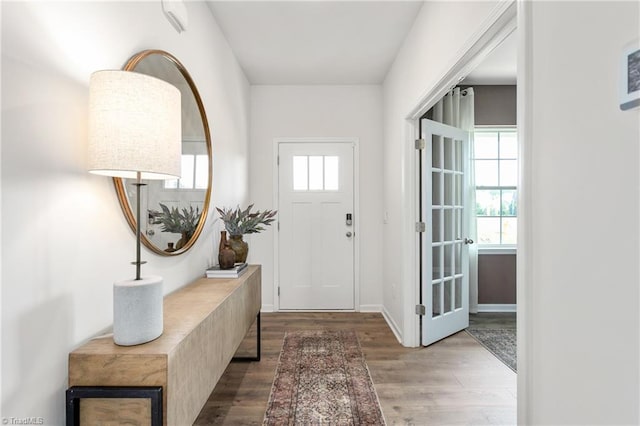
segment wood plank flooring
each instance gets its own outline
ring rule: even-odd
[[[196,421],[195,425],[261,425],[265,412],[285,331],[328,328],[356,330],[388,425],[516,425],[516,375],[464,331],[425,348],[404,348],[396,339],[381,314],[373,313],[263,313],[262,318],[262,361],[250,363],[231,362]],[[255,347],[255,330],[251,331],[237,355],[250,355]]]

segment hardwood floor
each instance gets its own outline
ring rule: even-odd
[[[195,425],[259,425],[263,420],[285,332],[291,330],[327,328],[356,330],[388,425],[516,425],[516,374],[503,364],[465,332],[461,332],[426,348],[406,348],[400,345],[381,315],[376,313],[263,313],[262,318],[262,358],[261,362],[243,363],[233,362],[228,367],[196,421]],[[251,331],[237,355],[250,355],[255,346],[255,330]]]

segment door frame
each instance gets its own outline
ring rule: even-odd
[[[417,201],[419,193],[418,158],[415,147],[415,140],[420,138],[420,117],[432,107],[452,88],[487,57],[490,53],[517,28],[517,7],[515,1],[500,2],[481,26],[480,30],[469,39],[456,57],[460,58],[454,62],[446,73],[428,90],[420,98],[416,105],[405,117],[405,181],[407,185],[406,193],[413,196],[407,196],[404,220],[405,228],[403,245],[407,254],[403,267],[404,285],[403,290],[404,321],[402,342],[405,347],[420,347],[420,317],[415,314],[415,306],[420,303],[419,281],[420,273],[420,241],[419,234],[415,232],[415,224],[419,219],[419,206]]]
[[[279,208],[279,167],[278,163],[279,149],[280,144],[285,143],[341,143],[353,145],[353,183],[354,257],[354,263],[353,267],[354,275],[354,310],[335,310],[341,312],[360,312],[360,225],[359,202],[359,138],[355,137],[279,137],[273,139],[273,162],[272,166],[273,186],[273,205]],[[274,258],[273,285],[273,306],[274,312],[280,312],[280,301],[278,293],[279,281],[279,227],[274,233],[274,244],[273,248]],[[322,310],[322,312],[329,312],[332,310]],[[287,312],[297,311],[288,309]],[[278,220],[276,227],[280,226]]]
[[[529,267],[532,263],[531,237],[532,233],[530,215],[532,175],[531,144],[533,130],[530,126],[533,94],[532,79],[532,2],[525,0],[508,0],[498,4],[476,33],[474,33],[456,56],[457,60],[450,65],[449,69],[419,100],[405,118],[404,164],[406,164],[403,177],[407,185],[403,221],[403,250],[408,254],[402,266],[403,286],[403,306],[404,310],[402,342],[404,346],[417,347],[420,342],[419,318],[413,310],[419,299],[419,292],[416,283],[419,276],[418,265],[418,247],[415,229],[417,205],[416,162],[414,141],[419,138],[419,117],[430,108],[471,69],[489,55],[493,49],[513,31],[518,28],[517,77],[517,113],[519,160],[519,201],[517,259],[517,352],[518,362],[517,387],[517,410],[518,424],[527,424],[532,416],[529,403],[531,395],[530,388],[532,381],[530,370],[533,327],[530,317],[533,301]]]

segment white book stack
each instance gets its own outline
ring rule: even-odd
[[[247,269],[248,263],[236,263],[233,268],[227,269],[220,269],[220,266],[218,265],[211,267],[206,270],[206,278],[237,278],[243,274]]]

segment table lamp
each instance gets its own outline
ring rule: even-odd
[[[181,99],[179,89],[166,82],[147,75],[129,71],[108,70],[95,72],[91,75],[89,87],[89,131],[88,142],[89,172],[119,178],[135,179],[136,195],[136,262],[136,278],[114,282],[114,342],[119,345],[128,346],[145,343],[159,337],[163,331],[163,301],[162,278],[158,276],[141,277],[141,253],[141,235],[140,191],[143,179],[174,179],[180,177],[181,157]]]

